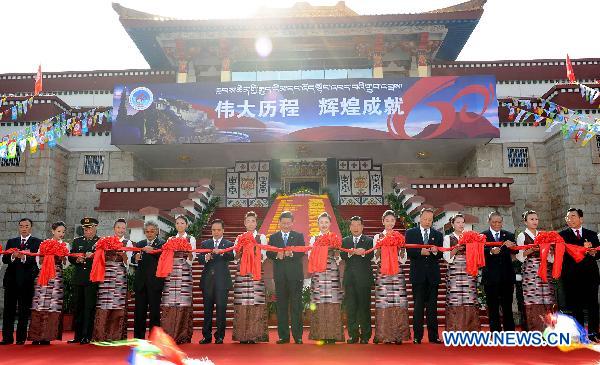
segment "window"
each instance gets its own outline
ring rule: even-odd
[[[102,175],[104,171],[104,155],[85,155],[84,159],[84,163],[83,170],[85,175]]]
[[[0,167],[4,168],[5,167],[18,167],[20,166],[21,158],[21,152],[19,147],[17,145],[16,152],[16,156],[13,158],[0,158]]]
[[[529,151],[527,147],[507,147],[508,167],[511,168],[529,168]]]
[[[522,143],[503,143],[502,156],[504,173],[509,174],[516,174],[527,173],[525,174],[537,173],[537,165],[535,155],[535,143]]]

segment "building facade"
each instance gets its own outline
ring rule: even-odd
[[[136,228],[145,217],[161,217],[167,225],[176,211],[198,212],[206,199],[219,195],[223,207],[266,207],[271,193],[307,187],[320,192],[328,190],[340,205],[384,205],[387,194],[401,194],[408,210],[414,212],[421,206],[434,206],[440,214],[461,210],[471,215],[475,229],[484,229],[488,212],[495,208],[505,214],[507,229],[518,228],[522,211],[529,209],[538,211],[543,229],[561,229],[566,210],[574,205],[585,210],[586,227],[600,229],[600,143],[595,139],[584,147],[556,131],[546,132],[546,126],[511,122],[506,108],[499,107],[500,137],[483,141],[464,139],[408,142],[394,141],[387,145],[371,142],[295,142],[283,145],[251,144],[139,146],[111,144],[111,123],[93,125],[86,134],[64,138],[56,148],[46,148],[31,155],[27,150],[16,159],[0,160],[0,243],[15,235],[19,218],[32,217],[36,235],[47,236],[52,221],[65,220],[72,238],[82,216],[99,216],[101,234],[108,234],[116,217],[126,217]],[[578,85],[567,84],[564,60],[454,61],[481,17],[485,1],[474,0],[451,7],[420,14],[358,15],[342,2],[330,7],[313,7],[302,2],[289,9],[264,9],[256,17],[240,20],[182,20],[165,18],[114,5],[120,21],[150,65],[151,69],[54,72],[44,74],[44,94],[35,97],[32,109],[19,121],[0,120],[0,133],[6,135],[63,112],[73,116],[91,110],[102,111],[113,106],[113,89],[116,84],[260,81],[267,80],[495,75],[497,99],[508,102],[513,98],[530,99],[534,107],[545,99],[585,114],[597,115],[598,100],[592,105],[581,97]],[[32,94],[34,74],[1,74],[0,95],[6,96],[2,110]],[[600,59],[575,59],[573,64],[578,81],[598,89]],[[260,54],[256,40],[267,36],[268,56]]]

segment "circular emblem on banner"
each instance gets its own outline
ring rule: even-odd
[[[129,96],[129,105],[136,110],[144,110],[148,108],[152,104],[153,100],[153,94],[151,90],[145,87],[138,87],[133,89]]]

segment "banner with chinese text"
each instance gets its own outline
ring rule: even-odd
[[[438,138],[499,138],[498,119],[498,104],[495,90],[496,82],[493,76],[445,76],[420,78],[350,79],[212,83],[146,84],[117,85],[114,90],[112,144],[164,144],[297,141],[406,140],[418,140]]]

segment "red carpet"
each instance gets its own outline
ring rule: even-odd
[[[271,331],[271,344],[243,345],[231,343],[229,331],[224,345],[199,345],[200,334],[196,333],[193,344],[188,344],[181,347],[190,357],[197,358],[205,356],[209,358],[217,365],[275,364],[279,365],[310,364],[362,364],[366,365],[377,364],[451,364],[455,365],[504,364],[563,364],[567,365],[586,364],[600,364],[600,354],[589,350],[579,350],[565,353],[553,348],[452,348],[439,345],[406,343],[402,345],[352,345],[342,344],[319,346],[305,338],[305,345],[275,345],[276,331]],[[115,364],[125,364],[129,352],[129,348],[104,348],[88,345],[69,345],[64,342],[57,342],[50,346],[16,345],[0,347],[0,365],[19,364],[45,365],[94,364],[110,365]],[[65,339],[70,339],[73,334],[67,334]]]

